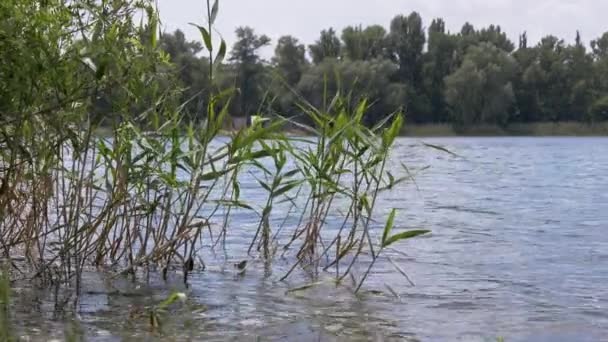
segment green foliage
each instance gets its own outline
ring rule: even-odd
[[[264,35],[259,36],[255,34],[254,30],[249,27],[240,27],[236,29],[237,41],[233,46],[229,60],[234,63],[235,84],[238,94],[234,102],[234,106],[231,114],[235,116],[251,116],[258,110],[262,103],[266,92],[264,85],[264,68],[258,53],[260,49],[270,44],[270,38]]]
[[[591,44],[593,55],[596,59],[604,59],[608,58],[608,32],[606,32],[599,38],[595,40],[591,41]]]
[[[405,240],[411,239],[431,232],[428,230],[414,230],[406,231],[392,235],[391,234],[394,225],[394,221],[396,214],[396,209],[393,209],[389,215],[383,232],[379,251],[377,252],[369,266],[367,271],[359,283],[355,291],[358,292],[367,278],[372,268],[382,252],[386,248],[400,241]],[[399,267],[395,265],[398,271],[408,277]],[[391,290],[391,292],[395,292]]]
[[[502,50],[489,43],[483,43],[469,49],[461,66],[452,74],[446,78],[446,100],[450,107],[454,123],[463,126],[481,123],[488,123],[502,125],[507,123],[510,110],[514,103],[514,96],[512,82],[516,66],[515,60]]]
[[[295,86],[301,78],[307,66],[306,53],[305,45],[299,43],[297,39],[291,36],[284,36],[279,39],[275,51],[275,56],[273,59],[273,63],[289,86]]]
[[[167,314],[169,307],[179,302],[186,302],[187,298],[186,294],[179,292],[172,292],[168,297],[158,304],[152,307],[148,310],[149,322],[151,329],[160,329],[162,325],[163,320],[163,316]]]
[[[286,116],[298,115],[300,111],[296,103],[296,97],[293,91],[309,68],[309,63],[306,57],[306,48],[304,44],[300,44],[298,40],[291,36],[284,36],[279,38],[272,61],[273,66],[275,70],[275,82],[271,83],[269,89],[276,101],[273,105],[277,112],[281,113]]]
[[[398,71],[398,67],[393,63],[385,59],[361,60],[350,63],[342,63],[334,59],[326,59],[325,61],[310,68],[297,85],[296,89],[306,100],[316,107],[323,108],[325,102],[326,94],[334,94],[339,92],[349,97],[348,104],[354,106],[365,98],[371,98],[375,100],[368,110],[368,114],[365,119],[369,125],[383,120],[387,114],[398,110],[404,103],[406,99],[406,90],[397,83],[389,81]]]
[[[102,267],[136,277],[139,270],[157,266],[165,279],[170,269],[182,268],[185,283],[197,266],[198,252],[203,246],[223,244],[230,233],[230,214],[242,209],[259,218],[258,229],[251,241],[250,253],[258,252],[270,264],[282,242],[277,239],[281,228],[270,223],[280,203],[299,205],[293,198],[307,198],[299,223],[290,227],[293,238],[281,250],[297,249],[297,266],[334,267],[339,278],[347,277],[365,248],[379,248],[371,239],[377,197],[408,177],[386,172],[387,159],[403,123],[402,114],[371,112],[370,108],[389,108],[388,102],[397,98],[398,88],[376,105],[368,102],[365,94],[393,86],[387,81],[398,68],[392,62],[380,59],[361,60],[342,71],[345,80],[336,79],[333,89],[324,88],[319,108],[294,92],[293,106],[300,109],[307,124],[279,116],[231,132],[229,140],[216,139],[231,115],[250,115],[262,108],[267,67],[258,53],[270,40],[248,28],[237,29],[238,40],[232,49],[228,64],[223,63],[227,45],[214,39],[213,23],[218,14],[220,4],[207,1],[206,26],[197,25],[202,43],[188,42],[180,31],[158,38],[158,18],[153,1],[91,3],[87,0],[69,2],[47,1],[44,6],[33,0],[0,4],[2,23],[0,37],[15,37],[0,40],[6,63],[0,66],[1,81],[0,152],[0,243],[3,255],[24,254],[26,262],[38,271],[34,278],[42,284],[65,284],[80,289],[85,267]],[[276,62],[298,89],[304,80],[288,63],[298,61],[303,74],[307,69],[302,46],[292,39],[282,39]],[[245,203],[239,183],[240,175],[258,170],[260,189],[268,194],[266,203]],[[345,225],[331,242],[325,238],[329,215],[336,215],[335,202],[349,206],[348,212],[341,214]],[[288,123],[315,133],[319,139],[302,140],[285,135],[282,129]],[[160,313],[182,296],[175,294],[152,309],[149,319],[152,327],[160,326]],[[340,271],[339,266],[350,253],[349,266]],[[222,86],[231,79],[236,91]],[[139,25],[134,24],[138,14],[144,14]],[[342,93],[341,81],[348,87],[348,94]]]
[[[389,48],[391,59],[395,61],[399,66],[399,79],[403,82],[416,88],[420,85],[423,59],[423,49],[426,42],[426,38],[423,26],[422,19],[418,13],[413,12],[408,16],[397,16],[391,21],[390,25],[389,42],[390,46]]]
[[[424,33],[425,24],[417,12],[395,16],[386,29],[380,25],[344,27],[339,37],[334,29],[323,30],[316,42],[308,47],[311,62],[307,61],[305,47],[293,36],[280,37],[270,66],[260,58],[258,48],[268,43],[263,35],[257,35],[250,29],[242,28],[228,64],[216,65],[222,71],[213,86],[221,88],[235,87],[239,95],[231,102],[230,115],[237,116],[257,114],[304,117],[298,103],[300,95],[308,102],[323,107],[323,98],[339,90],[354,102],[363,97],[369,98],[372,105],[366,123],[370,125],[381,120],[394,111],[405,109],[409,123],[449,123],[460,128],[470,125],[485,124],[504,126],[521,122],[593,121],[590,111],[594,102],[608,93],[608,33],[594,40],[588,52],[579,33],[571,46],[554,36],[547,36],[534,46],[528,42],[527,33],[520,35],[517,48],[498,24],[477,28],[466,22],[458,33],[446,32],[446,24],[442,18],[433,19]],[[183,102],[209,90],[203,65],[209,64],[207,59],[188,52],[188,58],[173,58],[172,48],[166,48],[180,73],[179,79],[184,88]],[[206,116],[204,96],[186,103],[186,110],[201,120]],[[496,60],[486,61],[473,60],[473,55],[481,50]],[[465,87],[468,81],[473,85],[471,89],[456,89]],[[202,33],[202,42],[210,40]],[[206,27],[200,32],[213,32]],[[514,61],[505,61],[506,55]],[[450,79],[450,88],[445,82]]]
[[[608,120],[608,95],[601,98],[600,98],[593,103],[590,110],[590,115],[592,120],[597,120],[599,121]]]
[[[363,29],[362,26],[354,27],[350,26],[345,28],[342,32],[342,40],[344,44],[344,56],[352,60],[370,60],[385,57],[387,53],[387,32],[382,26],[374,25]]]
[[[391,245],[399,241],[413,238],[422,235],[429,233],[431,231],[425,230],[410,230],[412,231],[407,231],[399,233],[396,234],[387,238],[382,244],[383,248],[389,247]]]
[[[329,28],[328,30],[323,30],[321,33],[320,39],[313,44],[309,46],[310,53],[314,64],[318,64],[329,58],[335,59],[341,56],[342,44],[340,40],[337,36],[333,28]]]
[[[279,250],[296,253],[296,261],[286,277],[299,265],[335,270],[338,282],[348,276],[359,259],[372,257],[368,271],[358,282],[358,291],[384,249],[397,242],[424,234],[424,229],[391,234],[397,212],[390,213],[379,242],[373,242],[378,197],[411,177],[404,166],[404,177],[386,168],[392,147],[406,117],[414,122],[447,121],[463,126],[485,123],[504,125],[517,121],[608,120],[608,66],[606,35],[593,42],[591,53],[586,51],[579,36],[573,46],[549,35],[532,48],[523,34],[517,52],[498,25],[478,30],[468,23],[457,35],[445,31],[445,23],[438,18],[429,27],[427,52],[423,20],[417,13],[393,18],[388,33],[379,26],[345,28],[340,41],[333,29],[323,31],[318,41],[309,47],[313,63],[307,63],[304,46],[291,36],[279,39],[272,65],[267,65],[259,53],[271,40],[247,27],[237,28],[237,40],[226,60],[227,44],[215,36],[213,26],[220,9],[219,1],[207,1],[206,25],[195,24],[201,34],[199,42],[188,41],[180,31],[159,36],[159,16],[152,1],[62,1],[8,0],[0,2],[0,159],[0,243],[4,255],[22,252],[43,284],[72,282],[78,289],[85,266],[107,266],[134,277],[138,269],[158,265],[164,276],[175,267],[182,267],[185,281],[195,268],[196,253],[203,246],[225,244],[233,211],[246,210],[259,219],[249,250],[270,263]],[[235,131],[218,148],[216,139],[232,116],[264,115],[270,120]],[[267,195],[264,203],[245,202],[238,176],[256,170],[260,188]],[[307,199],[297,226],[274,225],[278,204],[300,205],[293,198]],[[344,224],[328,241],[325,233],[337,202],[347,205],[347,211],[338,213]],[[285,125],[316,135],[315,139],[292,138],[283,133]],[[7,310],[10,291],[6,279],[0,282],[0,301]],[[288,243],[277,238],[282,229],[292,229]],[[10,316],[4,309],[0,326],[7,326]],[[159,316],[151,315],[151,325],[158,325]],[[106,137],[96,135],[101,128],[108,132]],[[59,274],[49,271],[58,263]]]
[[[173,292],[173,293],[156,306],[156,310],[165,310],[171,305],[177,302],[181,301],[185,301],[187,297],[184,293],[178,292]]]
[[[477,32],[479,43],[489,43],[502,50],[510,54],[515,48],[514,44],[510,41],[505,32],[503,32],[500,26],[490,25],[489,27],[481,29],[479,32]]]
[[[201,119],[198,114],[205,113],[207,103],[204,102],[205,97],[201,95],[212,88],[209,79],[209,58],[197,56],[202,52],[203,47],[200,43],[192,41],[187,41],[182,31],[178,30],[173,33],[164,34],[159,41],[162,48],[169,56],[178,79],[179,83],[184,89],[179,101],[186,104],[183,110],[186,115],[192,119]]]
[[[429,97],[430,105],[430,112],[428,116],[419,121],[449,122],[449,113],[444,95],[444,79],[453,72],[457,65],[456,61],[454,57],[458,47],[458,38],[445,32],[445,22],[441,19],[434,19],[430,26],[428,33],[428,49],[423,67],[424,81],[424,88]]]

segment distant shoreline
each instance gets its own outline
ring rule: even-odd
[[[423,137],[489,137],[512,136],[527,136],[532,137],[555,136],[589,137],[590,136],[608,136],[608,123],[596,123],[592,124],[577,122],[560,122],[556,123],[548,122],[541,122],[537,123],[522,123],[512,124],[504,128],[492,125],[478,125],[456,130],[451,124],[405,124],[400,136]]]
[[[572,137],[591,137],[596,136],[601,137],[605,136],[608,137],[608,122],[591,124],[578,122],[560,122],[556,123],[546,122],[540,122],[538,123],[523,123],[511,124],[505,128],[493,125],[478,125],[456,130],[451,124],[405,124],[400,135],[402,137],[508,137],[512,136],[517,137],[557,137],[561,136]],[[287,135],[294,136],[311,136],[311,134],[300,129],[287,129],[284,131]],[[95,130],[98,136],[107,137],[111,136],[111,129],[106,127],[101,127]],[[218,136],[230,136],[232,131],[224,130]]]

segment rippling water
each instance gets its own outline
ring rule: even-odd
[[[399,139],[392,162],[396,168],[402,161],[417,172],[416,184],[405,184],[384,198],[379,204],[386,214],[393,207],[399,208],[398,228],[423,228],[433,230],[431,235],[402,243],[386,255],[407,272],[416,285],[411,287],[387,260],[377,264],[366,286],[370,291],[357,298],[346,288],[323,284],[305,291],[285,293],[291,287],[311,282],[302,275],[287,283],[277,282],[289,262],[279,260],[273,268],[266,270],[263,264],[254,263],[243,276],[236,275],[231,263],[243,257],[243,246],[250,241],[251,215],[236,215],[232,222],[235,233],[230,237],[226,268],[215,266],[195,275],[188,290],[190,299],[188,307],[176,310],[166,322],[165,331],[176,340],[271,340],[310,341],[357,340],[486,341],[501,336],[507,341],[608,341],[608,138],[447,138],[422,140],[446,147],[458,157],[423,147],[418,139]],[[127,320],[128,312],[161,298],[171,289],[181,289],[178,276],[168,285],[153,277],[149,284],[134,285],[125,280],[109,281],[91,274],[80,308],[81,327],[90,340],[148,340],[154,336],[147,331],[145,319],[140,323]],[[61,335],[63,329],[62,314],[53,311],[50,294],[24,289],[16,297],[18,330],[38,340]],[[253,178],[242,180],[242,188],[255,189],[258,183]],[[391,295],[386,284],[399,294],[400,300]]]

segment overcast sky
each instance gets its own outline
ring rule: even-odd
[[[498,23],[516,44],[519,33],[528,31],[529,44],[535,44],[544,35],[553,34],[571,43],[574,39],[576,30],[580,30],[583,40],[587,44],[608,30],[608,0],[374,0],[220,0],[220,12],[217,21],[217,28],[230,45],[234,40],[234,29],[239,26],[252,26],[258,34],[265,34],[272,38],[273,44],[281,35],[292,34],[306,44],[314,43],[322,29],[333,27],[339,31],[347,25],[359,25],[380,24],[388,28],[391,19],[397,14],[408,14],[412,11],[419,11],[424,21],[424,26],[428,26],[433,18],[440,17],[446,21],[447,28],[452,32],[458,31],[467,20],[477,28]],[[172,31],[178,28],[182,29],[190,39],[199,39],[198,31],[189,26],[188,22],[204,23],[204,0],[158,0],[165,31]],[[272,49],[268,49],[263,53],[267,57],[272,54]]]

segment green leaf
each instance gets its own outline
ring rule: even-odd
[[[222,38],[220,45],[220,47],[215,59],[214,64],[217,65],[221,64],[222,63],[224,59],[226,54],[227,48],[226,42]]]
[[[256,167],[262,171],[267,175],[269,176],[272,175],[272,172],[262,164],[255,160],[250,163],[256,166]]]
[[[229,162],[231,164],[235,164],[240,163],[244,161],[249,161],[257,159],[259,159],[271,156],[278,152],[278,150],[276,149],[265,149],[263,150],[259,150],[259,151],[243,153],[242,155],[238,155],[232,158]]]
[[[396,242],[403,240],[409,239],[422,235],[426,234],[430,232],[429,230],[410,230],[412,231],[408,231],[396,234],[392,236],[382,243],[382,248],[385,248],[391,245]]]
[[[289,178],[301,172],[299,169],[296,169],[289,171],[283,174],[284,179],[285,178]]]
[[[390,188],[395,185],[395,177],[389,172],[387,172],[387,175],[389,179],[389,183],[388,187]]]
[[[361,208],[360,210],[364,208],[369,215],[371,211],[371,208],[369,202],[367,198],[367,195],[364,194],[360,199],[360,203],[359,203]]]
[[[268,206],[263,209],[262,216],[266,218],[269,216],[272,211],[272,205],[270,205]]]
[[[266,191],[271,192],[272,192],[271,188],[265,183],[261,181],[258,181],[259,183]]]
[[[238,182],[235,177],[235,180],[233,182],[234,196],[237,201],[240,197],[240,186]]]
[[[390,148],[393,144],[401,129],[403,122],[403,117],[399,114],[393,121],[391,125],[383,134],[382,139],[383,147],[386,149]]]
[[[182,170],[183,171],[188,174],[191,174],[192,170],[192,169],[185,166],[183,164],[178,162],[179,163],[176,163],[177,168]]]
[[[215,0],[215,1],[212,8],[210,16],[210,24],[213,24],[215,21],[217,17],[219,10],[219,0]]]
[[[157,39],[158,19],[157,15],[151,7],[148,14],[148,19],[151,26],[149,31],[151,36],[150,37],[150,41],[152,48],[156,48],[157,46]]]
[[[371,145],[364,145],[357,154],[356,157],[356,159],[359,159],[361,157],[369,150],[370,146]]]
[[[157,309],[161,310],[165,309],[170,305],[178,301],[185,301],[187,296],[183,293],[179,292],[174,292],[167,298],[157,306]]]
[[[284,186],[280,188],[275,192],[273,193],[273,197],[277,197],[293,189],[298,186],[301,182],[302,181],[293,181],[295,182],[291,182]]]
[[[189,24],[198,28],[200,32],[206,47],[208,51],[212,51],[212,47],[211,36],[207,29],[199,25],[193,23],[189,23]]]
[[[204,181],[214,180],[221,177],[231,171],[233,169],[227,169],[225,170],[217,171],[213,171],[206,173],[201,176],[201,180]]]
[[[214,201],[214,202],[224,206],[230,206],[244,208],[250,210],[255,211],[252,207],[244,202],[236,200],[237,201],[223,200],[216,200],[218,201]]]
[[[383,233],[382,240],[382,244],[384,245],[394,225],[394,220],[396,213],[396,209],[393,208],[390,213],[385,226]]]

